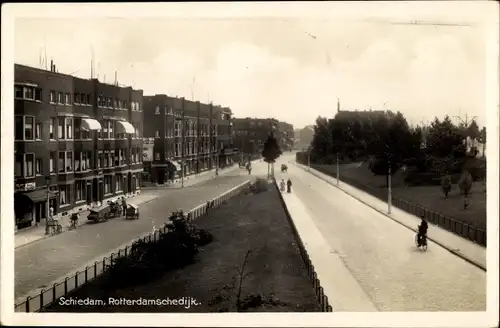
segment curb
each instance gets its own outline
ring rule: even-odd
[[[40,238],[29,242],[25,244],[19,245],[21,246],[14,247],[14,250],[20,249],[21,248],[43,240],[47,238],[52,237],[59,235],[59,234],[55,235],[45,235],[44,233],[43,237]],[[140,204],[138,205],[146,204],[152,201],[157,199],[159,197],[156,197]],[[67,230],[63,230],[60,234],[67,232],[71,231],[68,228]],[[83,223],[81,223],[76,229],[72,229],[75,230],[79,228],[81,226],[85,224]]]
[[[299,249],[299,251],[308,272],[309,279],[311,280],[318,302],[321,308],[321,312],[333,312],[333,308],[328,301],[328,296],[324,294],[324,290],[320,283],[316,272],[301,238],[292,219],[285,202],[282,194],[277,185],[276,180],[271,183],[273,185],[277,193],[286,215],[289,224],[292,230],[293,235]]]
[[[416,232],[418,231],[414,228],[392,217],[388,214],[376,208],[359,198],[351,194],[335,184],[309,171],[312,174],[316,177],[336,188],[340,190],[346,194],[383,215],[389,218],[395,222],[403,226],[412,231]],[[436,240],[435,238],[427,237],[427,239],[433,242],[458,257],[486,272],[487,271],[486,267],[476,261],[461,253],[455,250],[443,243]],[[301,166],[301,164],[294,163],[294,165],[307,172],[309,172]],[[342,181],[342,183],[349,185],[349,184]],[[358,188],[351,186],[352,187],[358,189]]]

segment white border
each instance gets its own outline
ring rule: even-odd
[[[498,216],[499,164],[498,151],[499,147],[498,52],[499,43],[498,28],[498,7],[496,2],[467,1],[416,2],[326,2],[250,3],[155,3],[77,4],[73,3],[59,4],[54,3],[40,4],[3,4],[2,9],[2,74],[1,147],[2,151],[1,162],[1,231],[1,323],[8,325],[43,325],[158,326],[251,326],[336,327],[340,326],[399,327],[492,327],[498,325]],[[120,18],[160,17],[182,18],[211,17],[215,18],[232,17],[264,17],[331,18],[347,20],[365,18],[373,20],[384,19],[404,20],[417,19],[421,16],[430,21],[429,14],[444,12],[453,13],[453,19],[473,23],[481,22],[489,36],[487,65],[486,102],[488,122],[487,128],[488,147],[487,186],[488,240],[487,261],[488,265],[487,284],[488,295],[487,312],[456,312],[452,313],[438,312],[429,313],[413,312],[343,313],[321,313],[211,314],[40,314],[13,313],[13,304],[14,288],[14,246],[13,193],[8,191],[14,189],[12,156],[13,148],[13,85],[14,18],[19,17],[48,18],[72,18],[76,17],[99,18],[109,17]]]

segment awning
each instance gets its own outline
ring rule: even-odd
[[[41,189],[39,190],[35,190],[33,191],[20,194],[20,196],[25,196],[27,197],[34,203],[42,202],[47,200],[47,190]],[[57,195],[53,192],[49,192],[49,198],[55,198],[56,196]]]
[[[135,129],[132,124],[126,121],[116,121],[123,129],[125,133],[129,134],[133,134],[135,133]]]
[[[89,118],[83,118],[82,121],[82,129],[87,130],[85,131],[97,130],[101,130],[102,128],[101,124],[97,120]]]
[[[169,160],[168,162],[172,164],[176,169],[176,171],[181,171],[182,169],[182,168],[181,164],[176,161],[173,161]]]

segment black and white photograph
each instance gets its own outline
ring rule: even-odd
[[[6,325],[193,326],[259,326],[488,327],[498,325],[499,109],[499,3],[486,1],[310,2],[56,3],[12,3],[2,6],[2,119],[1,322]]]

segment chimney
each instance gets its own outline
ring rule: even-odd
[[[53,60],[51,60],[50,63],[50,71],[53,72],[54,70],[53,66],[54,68]]]

